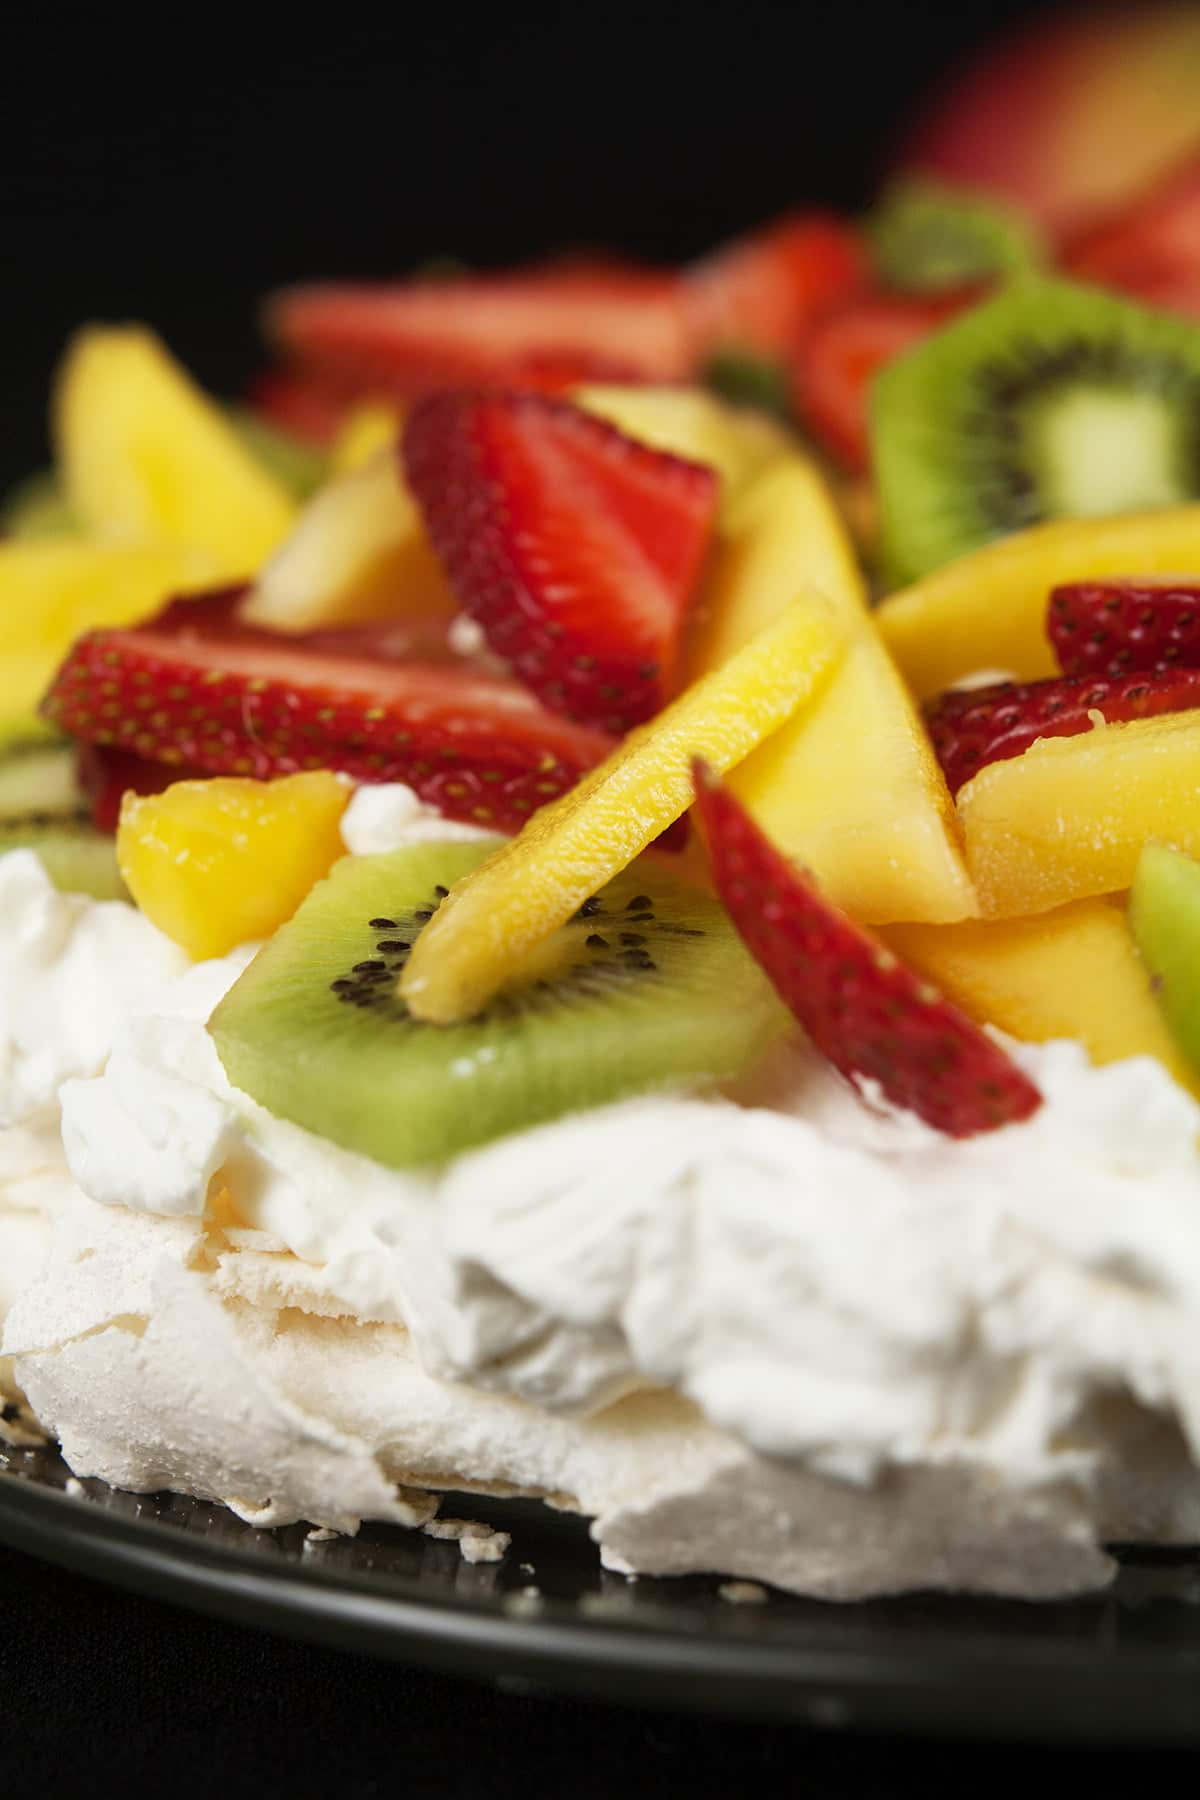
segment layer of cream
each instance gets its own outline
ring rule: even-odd
[[[839,1598],[926,1584],[1042,1594],[1075,1591],[1106,1580],[1105,1538],[1184,1539],[1200,1531],[1200,1230],[1200,1109],[1149,1060],[1094,1071],[1073,1044],[1020,1051],[1048,1100],[1031,1122],[960,1146],[859,1099],[797,1047],[725,1097],[649,1096],[523,1133],[419,1175],[392,1173],[269,1116],[227,1085],[203,1023],[247,953],[160,977],[150,1005],[141,989],[115,1008],[111,1054],[72,1070],[60,1089],[65,1157],[38,1223],[41,1276],[16,1282],[3,1345],[22,1384],[78,1471],[139,1488],[171,1485],[228,1501],[255,1519],[307,1518],[343,1528],[362,1517],[414,1518],[425,1504],[412,1490],[445,1483],[545,1493],[591,1514],[611,1563],[662,1572],[705,1567]],[[0,863],[0,931],[13,905],[54,915],[63,901],[11,857]],[[0,1175],[0,1266],[17,1210]],[[89,909],[73,900],[65,954]]]

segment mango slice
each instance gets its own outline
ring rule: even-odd
[[[238,580],[253,574],[289,531],[296,509],[284,485],[255,458],[216,404],[208,399],[150,330],[132,327],[86,329],[71,342],[58,375],[54,400],[55,437],[67,497],[87,532],[110,543],[140,543],[197,550],[209,556],[215,580]]]
[[[1163,1019],[1151,988],[1150,972],[1138,954],[1125,912],[1111,900],[1091,897],[1034,917],[993,922],[971,921],[950,926],[896,925],[883,933],[891,948],[977,1021],[994,1025],[1018,1039],[1035,1043],[1070,1037],[1083,1043],[1094,1063],[1105,1064],[1140,1055],[1154,1055],[1181,1084],[1200,1094],[1200,1079],[1179,1051]]]
[[[365,402],[350,410],[339,427],[329,452],[330,471],[334,476],[351,473],[372,461],[382,452],[396,447],[403,427],[404,413],[400,405],[383,402]]]
[[[728,662],[687,689],[672,705],[631,735],[575,788],[533,817],[521,832],[457,885],[416,942],[399,993],[418,1018],[449,1024],[477,1013],[527,955],[688,809],[693,799],[691,763],[699,755],[717,772],[727,771],[811,698],[835,665],[842,638],[828,606],[816,597],[798,601]]]
[[[844,659],[813,704],[781,728],[734,772],[730,784],[777,846],[812,869],[831,898],[861,921],[957,920],[978,911],[961,853],[953,804],[916,707],[870,620],[865,585],[838,509],[820,473],[802,458],[788,457],[762,474],[731,512],[700,607],[690,658],[697,675],[719,666],[809,584],[828,599],[847,638]]]
[[[454,615],[458,607],[440,563],[426,535],[416,504],[404,485],[395,449],[387,446],[362,467],[332,481],[311,499],[288,539],[263,570],[242,611],[248,622],[283,631],[301,631],[415,613]]]
[[[920,700],[929,697],[979,669],[1000,670],[1024,680],[1057,674],[1057,666],[1044,629],[1049,590],[1060,582],[1132,573],[1167,573],[1200,568],[1200,505],[1102,518],[1056,520],[996,541],[883,600],[875,615],[881,636]]]
[[[738,496],[770,463],[796,449],[796,439],[782,425],[753,410],[730,405],[700,388],[586,384],[572,391],[573,403],[614,425],[625,434],[656,449],[703,463],[715,469],[721,481],[723,507],[734,505]]]
[[[132,897],[149,919],[197,960],[224,955],[241,943],[269,936],[290,917],[307,893],[345,851],[338,827],[352,788],[329,771],[314,771],[267,781],[237,778],[180,781],[155,796],[124,796],[117,838],[117,863]]]
[[[1022,756],[988,765],[959,791],[957,802],[965,838],[967,860],[985,916],[1002,917],[1041,912],[1085,896],[1125,891],[1131,885],[1144,843],[1159,839],[1191,854],[1200,854],[1200,709],[1177,714],[1104,725],[1078,736],[1041,739]]]
[[[0,697],[0,734],[10,735],[34,728],[34,712],[69,646],[82,633],[98,627],[131,625],[152,615],[174,592],[203,586],[212,576],[212,566],[205,558],[183,550],[100,546],[76,540],[14,541],[0,544],[0,665],[4,675]]]

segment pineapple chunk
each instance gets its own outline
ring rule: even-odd
[[[967,859],[985,917],[1006,917],[1041,912],[1085,896],[1125,891],[1131,885],[1142,846],[1149,840],[1161,840],[1193,855],[1200,853],[1200,709],[1124,723],[1100,724],[1081,735],[1040,739],[1022,756],[989,764],[958,792],[957,803],[965,837]]]
[[[1152,993],[1149,972],[1138,954],[1124,911],[1110,899],[1088,898],[1031,918],[940,926],[914,924],[893,926],[884,934],[893,951],[979,1022],[992,1024],[1019,1039],[1038,1043],[1068,1037],[1082,1041],[1094,1063],[1105,1064],[1140,1055],[1154,1055],[1182,1085],[1200,1093],[1200,1080],[1176,1046]]]
[[[107,542],[156,544],[199,550],[211,559],[215,580],[237,580],[253,574],[289,531],[296,508],[281,482],[268,472],[244,444],[220,409],[207,398],[150,331],[137,327],[86,329],[69,346],[57,379],[53,414],[59,458],[69,502],[87,530]]]
[[[781,425],[751,409],[732,407],[700,388],[588,384],[574,390],[571,397],[578,406],[614,425],[628,436],[659,450],[712,466],[721,480],[723,506],[727,507],[767,465],[794,450],[796,439]]]
[[[402,430],[404,415],[399,405],[382,402],[369,402],[358,405],[350,411],[339,428],[330,451],[330,469],[335,476],[351,473],[369,463],[384,450],[395,450]]]
[[[818,471],[794,456],[773,466],[744,494],[730,517],[701,608],[691,655],[696,674],[719,666],[809,583],[827,597],[847,635],[846,656],[813,705],[782,727],[735,771],[730,784],[777,846],[812,869],[833,901],[864,922],[961,920],[978,910],[963,862],[951,798],[915,706],[869,619],[864,583],[835,503]]]
[[[386,448],[360,469],[341,476],[319,491],[304,509],[291,536],[264,569],[242,610],[247,622],[282,631],[301,631],[415,613],[453,615],[458,608],[440,563],[427,537],[416,505],[404,485],[394,448]]]
[[[1044,629],[1049,590],[1061,582],[1132,573],[1166,573],[1200,567],[1200,505],[1113,517],[1056,520],[1001,539],[961,558],[883,601],[875,616],[883,638],[918,698],[928,698],[979,669],[1000,669],[1027,681],[1059,672]]]
[[[36,708],[69,646],[80,634],[98,627],[131,625],[152,615],[173,593],[185,588],[203,586],[213,572],[205,558],[182,550],[100,546],[76,540],[0,542],[0,666],[3,670],[0,727],[5,732],[31,724]]]
[[[345,851],[338,827],[350,793],[349,784],[325,770],[262,781],[239,778],[182,781],[153,796],[124,795],[117,838],[117,861],[131,896],[149,919],[197,960],[224,955],[240,943],[267,937],[289,918],[311,888]]]
[[[564,796],[535,815],[522,831],[456,886],[416,942],[401,983],[401,994],[416,1017],[446,1024],[471,1016],[487,1003],[526,956],[687,810],[693,799],[691,759],[702,756],[717,772],[725,772],[810,698],[837,661],[841,636],[826,604],[814,598],[796,603],[726,664],[698,682],[648,724],[628,736],[607,759]]]

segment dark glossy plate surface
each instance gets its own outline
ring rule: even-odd
[[[225,1510],[173,1495],[137,1496],[74,1480],[52,1448],[0,1449],[0,1539],[53,1561],[191,1606],[291,1635],[519,1685],[568,1689],[611,1698],[804,1720],[824,1726],[1040,1736],[1065,1740],[1200,1740],[1200,1553],[1126,1553],[1115,1586],[1103,1596],[1052,1605],[921,1595],[842,1608],[773,1594],[760,1604],[733,1604],[712,1578],[629,1581],[603,1572],[582,1524],[533,1504],[448,1496],[441,1513],[485,1520],[512,1532],[512,1547],[501,1563],[468,1565],[456,1545],[392,1527],[366,1527],[358,1538],[311,1541],[303,1525],[268,1533],[247,1527]]]

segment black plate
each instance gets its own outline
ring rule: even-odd
[[[468,1565],[455,1544],[392,1527],[366,1527],[358,1537],[311,1542],[303,1525],[266,1533],[246,1526],[225,1510],[173,1495],[137,1496],[74,1480],[54,1449],[0,1449],[0,1539],[46,1559],[225,1617],[337,1646],[476,1675],[511,1685],[566,1689],[619,1699],[800,1720],[819,1725],[1087,1740],[1200,1740],[1200,1552],[1125,1552],[1116,1585],[1104,1595],[1069,1603],[1039,1604],[926,1595],[841,1607],[774,1594],[761,1604],[733,1604],[713,1578],[627,1581],[603,1572],[583,1524],[531,1503],[448,1496],[441,1513],[485,1520],[512,1532],[512,1547],[501,1563]]]

